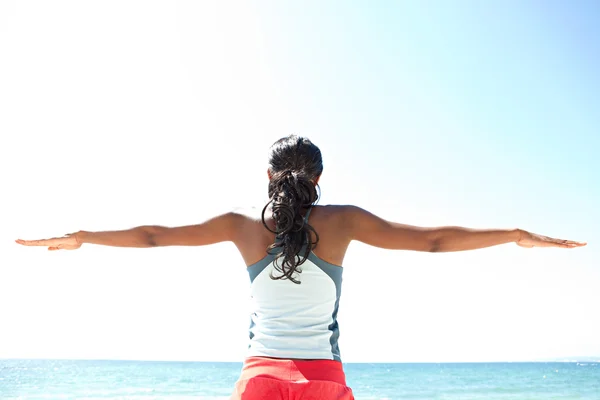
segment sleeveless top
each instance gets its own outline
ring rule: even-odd
[[[299,268],[302,272],[294,273],[293,277],[302,283],[297,284],[287,279],[273,280],[269,275],[278,276],[282,274],[274,268],[275,255],[269,254],[261,260],[247,268],[251,282],[250,293],[251,316],[247,357],[258,356],[278,358],[311,359],[325,359],[341,361],[338,345],[339,330],[337,318],[341,289],[343,268],[323,261],[311,251],[307,259]],[[306,223],[312,207],[305,216]]]

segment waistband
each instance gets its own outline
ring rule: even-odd
[[[262,377],[292,382],[319,381],[330,381],[346,386],[346,379],[341,362],[333,360],[297,360],[281,359],[262,357],[249,357],[245,359],[242,369],[240,380],[249,379],[255,377]]]

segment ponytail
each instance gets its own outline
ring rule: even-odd
[[[286,170],[272,173],[269,185],[268,192],[270,200],[262,210],[262,224],[270,231],[276,235],[275,242],[267,248],[268,253],[276,255],[274,268],[283,275],[275,277],[271,272],[271,279],[277,280],[282,279],[288,279],[295,283],[300,284],[298,280],[294,278],[292,274],[303,272],[299,266],[303,264],[318,241],[318,235],[303,215],[303,211],[308,212],[318,199],[317,189],[315,183],[301,171]],[[271,230],[266,224],[265,214],[270,204],[275,225],[275,230]],[[313,232],[316,240],[312,242]]]

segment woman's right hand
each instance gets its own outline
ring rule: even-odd
[[[68,234],[62,237],[46,239],[34,240],[27,240],[17,239],[16,243],[26,246],[48,246],[48,250],[74,250],[80,248],[82,243],[77,239],[77,233],[71,233],[73,234]]]

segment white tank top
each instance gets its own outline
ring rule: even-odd
[[[249,336],[250,340],[247,356],[258,356],[280,358],[311,359],[327,359],[341,361],[338,345],[339,330],[337,318],[341,289],[343,268],[323,261],[311,251],[308,258],[300,267],[302,273],[294,273],[293,277],[302,283],[297,284],[287,279],[273,280],[269,275],[278,276],[282,274],[274,268],[275,255],[269,255],[247,268],[251,283],[250,293],[251,319]],[[309,219],[310,209],[305,218]]]

